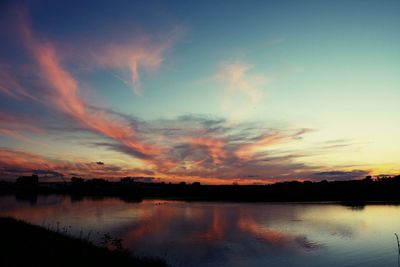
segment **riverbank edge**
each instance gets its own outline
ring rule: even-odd
[[[0,266],[10,267],[15,266],[96,266],[119,266],[142,267],[168,267],[165,261],[159,259],[147,258],[140,258],[132,255],[126,250],[110,250],[106,248],[97,246],[87,240],[81,239],[47,229],[43,227],[31,224],[27,222],[8,217],[0,217],[0,235],[1,239],[0,246]]]

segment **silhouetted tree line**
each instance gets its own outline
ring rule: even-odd
[[[134,177],[126,177],[117,182],[100,179],[90,179],[86,180],[78,177],[73,177],[69,183],[38,183],[37,176],[33,176],[29,179],[19,177],[15,183],[0,182],[0,192],[6,193],[15,192],[13,193],[29,192],[37,194],[72,194],[77,200],[84,196],[116,196],[128,201],[137,201],[143,198],[158,198],[192,200],[233,201],[266,201],[277,202],[284,201],[288,202],[295,201],[341,201],[345,203],[352,203],[374,201],[400,201],[400,176],[373,178],[369,176],[362,180],[330,181],[325,180],[316,182],[310,181],[297,181],[283,182],[267,185],[201,185],[198,181],[191,184],[183,182],[177,184],[165,183],[155,183],[137,182]]]

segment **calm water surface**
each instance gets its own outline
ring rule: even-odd
[[[0,215],[7,215],[29,221],[36,224],[55,227],[59,221],[60,227],[71,226],[69,232],[78,235],[81,230],[86,234],[91,234],[91,239],[96,240],[104,233],[108,232],[115,236],[123,237],[124,246],[141,256],[154,256],[164,258],[173,266],[244,266],[248,267],[333,266],[360,266],[367,267],[398,266],[397,244],[394,233],[400,233],[400,206],[380,205],[370,205],[359,208],[352,208],[330,204],[281,204],[190,202],[155,200],[148,200],[138,203],[130,203],[114,198],[107,198],[99,200],[87,199],[74,200],[69,197],[59,196],[40,197],[35,201],[17,199],[13,196],[0,197]]]

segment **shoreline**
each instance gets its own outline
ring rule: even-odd
[[[0,217],[0,237],[1,235],[0,249],[2,256],[0,259],[0,266],[41,266],[45,267],[50,266],[58,266],[62,267],[71,266],[132,266],[141,267],[168,267],[165,261],[153,258],[142,258],[131,255],[128,251],[120,247],[113,249],[98,246],[82,238],[74,237],[64,233],[51,230],[23,221],[8,217]]]
[[[92,200],[98,200],[100,201],[104,199],[111,198],[118,199],[124,202],[135,203],[139,203],[143,201],[172,201],[206,203],[239,203],[270,204],[275,204],[302,205],[302,204],[306,205],[310,204],[317,205],[339,205],[352,207],[372,205],[400,205],[400,200],[355,200],[357,201],[349,200],[278,200],[250,200],[218,199],[196,198],[168,197],[145,197],[138,199],[129,199],[116,195],[77,195],[69,193],[60,193],[56,192],[52,193],[30,193],[18,194],[10,192],[11,193],[6,193],[0,194],[0,197],[12,196],[17,198],[17,201],[24,202],[30,202],[34,205],[37,197],[60,196],[73,198],[77,202],[87,199]]]

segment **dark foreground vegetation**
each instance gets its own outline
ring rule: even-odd
[[[80,178],[72,178],[70,182],[56,183],[39,183],[37,176],[29,176],[14,182],[0,182],[0,194],[15,194],[19,199],[35,197],[40,194],[67,194],[77,200],[86,196],[96,197],[111,196],[118,197],[125,201],[139,201],[145,198],[153,198],[176,199],[192,201],[254,201],[277,202],[281,201],[288,202],[332,201],[353,204],[371,202],[400,202],[400,176],[384,177],[373,178],[369,176],[360,180],[336,181],[324,181],[315,182],[307,181],[301,182],[297,181],[276,183],[268,185],[202,185],[198,183],[189,184],[183,183],[176,184],[136,182],[135,178],[125,178],[117,182],[113,182],[101,179],[84,180]]]
[[[0,265],[5,267],[18,266],[42,267],[53,266],[114,266],[147,267],[157,267],[168,266],[163,261],[154,259],[142,259],[133,257],[120,246],[113,250],[103,247],[96,246],[86,240],[72,237],[21,221],[10,218],[0,218]]]

